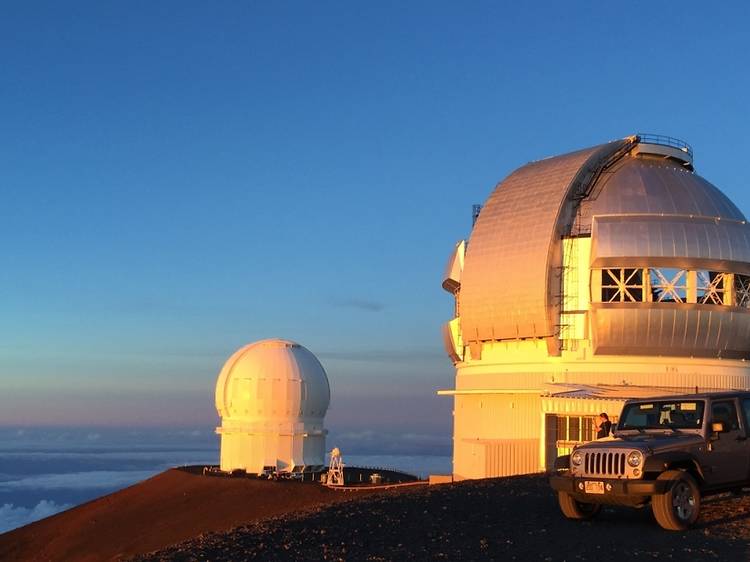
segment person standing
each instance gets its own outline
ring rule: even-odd
[[[608,437],[611,431],[612,424],[609,419],[607,413],[603,412],[598,416],[598,423],[596,426],[597,433],[596,436],[597,439]]]

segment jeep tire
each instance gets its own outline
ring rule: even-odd
[[[560,508],[564,516],[569,519],[574,519],[581,520],[593,518],[601,511],[601,504],[579,502],[571,495],[566,492],[559,491],[558,494],[558,500]]]
[[[667,493],[652,496],[652,510],[658,524],[666,530],[683,531],[690,527],[698,518],[700,509],[700,491],[693,477],[686,472],[678,470],[671,470],[660,474],[657,480],[661,481],[665,480],[669,481]]]

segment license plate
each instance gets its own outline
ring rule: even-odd
[[[604,494],[605,492],[604,487],[604,483],[599,481],[584,481],[584,489],[585,493],[590,494]]]

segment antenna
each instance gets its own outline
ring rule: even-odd
[[[482,208],[482,204],[475,204],[473,205],[472,206],[472,227],[474,227],[480,214]]]

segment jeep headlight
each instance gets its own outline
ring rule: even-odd
[[[570,459],[572,464],[576,466],[580,466],[582,464],[583,460],[583,456],[581,452],[579,451],[574,451],[571,455]]]
[[[643,460],[643,454],[639,451],[631,451],[627,457],[627,462],[629,466],[635,468],[641,465]]]

